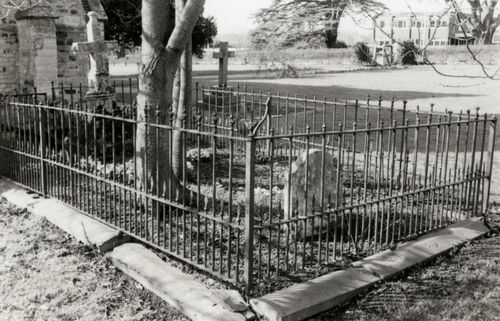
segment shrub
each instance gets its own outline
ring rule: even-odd
[[[410,41],[406,41],[402,43],[401,50],[401,61],[403,65],[416,65],[417,63],[417,57],[418,49],[414,43],[414,42]]]
[[[348,45],[343,41],[337,41],[333,47],[333,48],[338,49],[343,49],[348,48]]]
[[[359,62],[366,63],[370,63],[371,59],[370,50],[366,43],[360,42],[359,42],[354,45],[354,52]]]

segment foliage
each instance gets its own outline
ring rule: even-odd
[[[339,49],[343,49],[348,48],[348,45],[343,41],[337,41],[334,45],[334,47],[332,48]]]
[[[363,42],[359,42],[354,45],[354,52],[359,62],[366,63],[370,63],[372,59],[371,60],[370,50],[367,44]]]
[[[204,48],[207,45],[213,45],[214,39],[218,32],[217,26],[214,17],[210,16],[206,17],[201,16],[198,21],[194,28],[192,37],[193,43],[193,55],[200,59],[203,58],[204,52]]]
[[[117,53],[119,57],[123,57],[135,47],[140,46],[142,31],[141,25],[142,21],[141,14],[141,0],[102,0],[102,4],[108,16],[108,22],[105,26],[106,40],[114,40],[118,42],[119,48]],[[215,18],[210,16],[206,17],[201,16],[196,25],[192,35],[193,43],[193,55],[202,59],[205,46],[213,44],[214,38],[217,34],[217,28]]]
[[[339,22],[343,15],[347,12],[355,13],[378,12],[385,8],[383,4],[375,0],[353,0],[349,1],[343,0],[275,0],[269,8],[265,8],[259,11],[255,16],[258,27],[251,33],[252,45],[257,49],[261,49],[268,46],[280,48],[303,47],[304,42],[318,44],[318,39],[322,40],[321,47],[336,48]]]
[[[417,63],[417,57],[418,49],[414,42],[412,41],[404,41],[401,45],[401,51],[400,55],[401,61],[403,65],[416,65]]]

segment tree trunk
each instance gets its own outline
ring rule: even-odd
[[[336,42],[337,44],[338,30],[338,22],[334,22],[324,30],[325,37],[326,48],[335,48]]]
[[[172,160],[168,161],[171,133],[167,130],[156,130],[146,123],[168,124],[168,110],[172,105],[175,75],[179,67],[182,53],[189,40],[195,25],[203,10],[205,0],[188,0],[173,29],[168,27],[172,24],[171,6],[169,1],[161,0],[143,0],[142,9],[142,26],[143,30],[141,71],[139,79],[139,93],[137,97],[137,125],[136,148],[137,177],[139,185],[146,190],[158,193],[163,193],[162,186],[167,186],[169,190],[165,194],[173,198],[180,183],[173,172]]]
[[[489,45],[493,43],[493,38],[495,34],[497,27],[495,26],[490,26],[484,35],[482,42],[483,44],[488,45]]]
[[[166,123],[168,115],[166,108],[168,95],[164,94],[166,79],[166,41],[170,32],[168,25],[171,8],[167,1],[159,0],[143,0],[142,7],[142,23],[143,33],[141,49],[141,69],[139,77],[139,92],[137,98],[137,123],[136,144],[137,180],[141,188],[149,190],[158,190],[156,184],[151,186],[151,178],[156,177],[155,181],[164,182],[168,174],[168,167],[166,163],[156,164],[157,159],[164,159],[168,152],[168,144],[159,144],[166,138],[164,131],[160,132],[162,136],[158,143],[152,129],[146,123]],[[160,114],[156,115],[158,110]]]
[[[186,45],[181,60],[180,67],[176,76],[176,85],[177,101],[174,100],[175,120],[174,126],[178,128],[184,127],[190,119],[192,104],[192,42],[191,38]],[[184,137],[181,131],[173,131],[172,154],[172,166],[175,177],[180,181],[183,175],[183,156],[184,152],[183,147],[183,143]],[[179,16],[187,0],[176,0],[176,9]]]
[[[335,48],[336,46],[338,35],[338,29],[341,17],[346,6],[346,4],[341,3],[337,0],[331,0],[331,11],[326,17],[327,23],[326,23],[324,32],[325,36],[325,43],[327,48]]]

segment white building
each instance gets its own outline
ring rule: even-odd
[[[420,47],[455,45],[464,44],[468,41],[474,40],[469,33],[464,34],[458,25],[458,21],[454,12],[423,12],[418,13],[414,12],[406,12],[404,13],[392,14],[390,13],[379,16],[373,26],[373,43],[380,46],[387,45],[397,42],[399,43],[410,40]]]
[[[411,40],[420,47],[430,47],[452,45],[463,45],[468,41],[472,41],[472,36],[468,30],[465,35],[458,24],[456,15],[443,0],[379,0],[388,8],[382,15],[375,17],[376,25],[370,18],[356,17],[356,23],[349,17],[345,17],[341,23],[339,34],[340,40],[346,40],[350,45],[359,40],[379,46],[389,45],[395,42]],[[470,11],[468,3],[464,1],[460,9],[466,14]],[[494,37],[493,43],[500,43],[500,27]]]

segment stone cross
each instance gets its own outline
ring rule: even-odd
[[[219,69],[218,82],[218,86],[223,88],[227,87],[228,71],[228,61],[230,57],[235,57],[235,53],[233,51],[229,51],[228,48],[228,42],[220,42],[219,47],[219,52],[214,52],[213,54],[213,58],[218,58],[219,60]]]
[[[96,12],[92,11],[88,13],[89,20],[87,24],[87,38],[88,42],[80,43],[73,43],[72,50],[75,54],[84,51],[89,52],[90,64],[90,69],[88,73],[88,83],[89,89],[87,93],[87,96],[108,94],[113,92],[109,83],[109,62],[106,55],[109,51],[113,50],[116,46],[116,42],[110,41],[104,41],[103,36],[98,21]]]

